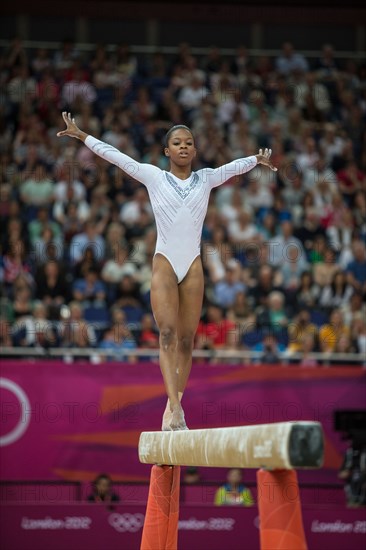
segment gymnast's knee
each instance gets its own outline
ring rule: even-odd
[[[177,333],[175,328],[171,326],[168,325],[160,329],[160,345],[162,349],[167,349],[177,344]]]
[[[182,353],[187,353],[191,354],[194,344],[194,333],[190,333],[192,334],[186,334],[182,336],[179,337],[178,342],[178,350]]]

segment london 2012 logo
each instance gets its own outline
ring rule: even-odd
[[[117,513],[111,513],[108,520],[110,525],[118,532],[129,532],[134,533],[140,530],[144,523],[144,515],[139,513],[132,514],[128,513],[121,514]]]
[[[27,395],[21,387],[13,381],[6,378],[0,378],[0,388],[4,389],[13,394],[19,403],[19,419],[16,425],[7,433],[0,436],[0,446],[6,446],[15,442],[21,438],[29,426],[31,406]],[[2,416],[6,413],[6,409],[3,408],[6,404],[3,400],[2,406]]]

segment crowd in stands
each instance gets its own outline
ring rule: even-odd
[[[220,166],[234,159],[258,153],[258,148],[271,147],[276,173],[259,167],[240,177],[235,177],[212,192],[202,237],[202,255],[205,277],[205,299],[195,345],[199,349],[259,350],[267,362],[276,363],[280,352],[300,353],[303,365],[316,366],[311,351],[366,354],[365,294],[366,290],[366,63],[339,59],[330,44],[324,46],[318,59],[307,59],[286,42],[278,58],[252,57],[242,45],[231,58],[213,46],[205,57],[192,55],[189,44],[180,44],[176,55],[135,56],[124,43],[111,50],[100,44],[88,55],[80,51],[68,40],[56,51],[26,49],[18,38],[0,53],[0,79],[3,92],[0,108],[1,202],[2,231],[0,254],[1,303],[0,320],[0,342],[1,346],[102,348],[106,357],[123,359],[126,348],[157,348],[159,339],[150,306],[151,267],[157,232],[146,188],[94,154],[79,141],[55,137],[64,126],[60,111],[71,111],[82,130],[109,143],[137,160],[170,169],[163,151],[163,136],[174,123],[191,126],[198,151],[194,169]]]

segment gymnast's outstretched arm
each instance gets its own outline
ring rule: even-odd
[[[203,179],[206,180],[211,188],[217,187],[233,177],[243,174],[253,169],[258,164],[262,164],[269,167],[273,171],[277,171],[277,168],[271,162],[270,157],[273,150],[265,148],[264,153],[260,148],[259,154],[235,160],[229,163],[215,169],[206,168],[201,170]]]
[[[99,156],[118,167],[130,176],[148,186],[161,171],[160,169],[152,165],[139,163],[127,155],[119,151],[114,147],[95,138],[79,129],[76,124],[70,113],[63,112],[62,115],[66,125],[66,129],[57,133],[57,137],[67,136],[76,138],[84,142],[86,146]]]

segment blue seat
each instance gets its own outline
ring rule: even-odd
[[[111,320],[109,312],[107,308],[101,307],[95,307],[91,306],[85,308],[83,314],[84,312],[84,317],[85,321],[91,323],[98,328],[107,328],[110,324]]]
[[[312,310],[311,312],[310,319],[312,323],[319,327],[327,323],[329,319],[329,316],[324,311],[318,310]]]
[[[135,306],[124,306],[122,309],[124,312],[126,316],[126,322],[129,324],[134,324],[139,325],[141,322],[144,312],[144,310],[139,306],[133,307]]]

